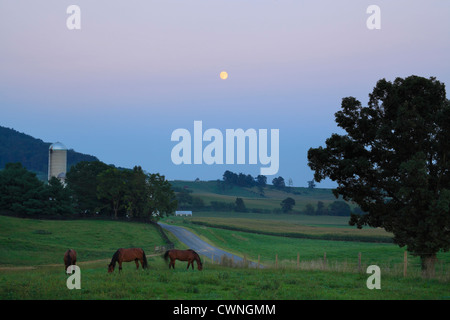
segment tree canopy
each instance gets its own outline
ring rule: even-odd
[[[0,171],[0,209],[24,216],[37,215],[41,216],[48,215],[66,215],[74,213],[74,205],[70,190],[64,186],[58,179],[54,177],[46,184],[41,181],[37,178],[35,173],[30,172],[19,163],[7,163],[5,169]]]
[[[72,191],[78,212],[81,212],[89,214],[100,212],[106,205],[106,201],[98,198],[97,193],[97,188],[99,184],[98,175],[111,167],[100,161],[82,161],[71,167],[66,176],[66,181]]]
[[[292,210],[296,203],[294,199],[290,197],[288,197],[282,201],[280,205],[281,205],[282,209],[283,212],[286,213],[292,211]]]
[[[119,168],[96,161],[91,162],[81,162],[72,167],[67,174],[66,185],[62,184],[59,179],[52,177],[47,184],[38,179],[35,173],[30,172],[19,163],[7,163],[4,170],[0,170],[0,209],[19,215],[70,215],[74,214],[97,215],[110,215],[114,217],[142,218],[155,220],[173,213],[177,207],[177,202],[171,185],[163,175],[145,173],[140,166],[135,166],[132,170]]]
[[[433,272],[437,254],[440,250],[448,251],[450,247],[450,104],[446,97],[445,85],[432,77],[428,79],[416,76],[397,78],[392,83],[384,79],[378,81],[369,98],[368,107],[363,107],[355,97],[342,98],[342,109],[335,114],[336,124],[347,132],[342,135],[334,134],[326,140],[326,147],[311,148],[308,153],[309,166],[315,171],[314,180],[318,182],[327,177],[338,183],[338,187],[333,191],[336,196],[342,195],[345,201],[350,200],[358,204],[365,214],[352,215],[350,223],[360,228],[364,225],[375,227],[382,227],[394,234],[394,242],[416,255],[421,257],[424,273]]]

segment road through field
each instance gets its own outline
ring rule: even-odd
[[[198,237],[198,236],[182,227],[164,224],[165,223],[158,223],[161,227],[170,232],[179,239],[179,240],[198,253],[207,257],[210,259],[214,259],[215,262],[220,261],[221,257],[225,255],[227,258],[232,259],[236,263],[243,263],[243,258],[220,249],[212,246]],[[253,267],[257,267],[257,264],[253,262],[249,262],[249,266]]]

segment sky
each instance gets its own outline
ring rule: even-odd
[[[226,129],[279,129],[279,171],[267,181],[279,176],[292,180],[295,186],[306,187],[313,174],[307,164],[308,148],[323,146],[332,133],[343,133],[335,124],[334,117],[344,97],[354,96],[366,106],[369,94],[381,78],[391,81],[413,75],[436,78],[448,86],[450,82],[450,0],[425,1],[303,0],[125,0],[1,0],[0,5],[0,124],[48,142],[60,141],[75,151],[94,155],[106,163],[129,168],[139,164],[147,172],[164,174],[169,180],[219,180],[226,169],[255,176],[260,174],[261,163],[253,164],[174,164],[170,153],[178,142],[170,140],[173,130],[183,128],[194,134],[194,121],[202,121],[203,130],[216,129],[225,135]],[[73,21],[72,13],[66,10],[71,4],[80,7],[80,29],[68,29],[66,20]],[[369,29],[367,25],[373,14],[366,9],[371,5],[378,5],[380,29]],[[332,181],[324,180],[317,187],[331,188],[337,185]],[[229,73],[226,81],[218,77],[221,71]]]

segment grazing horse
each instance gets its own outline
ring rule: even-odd
[[[144,270],[148,267],[146,256],[144,250],[140,248],[131,248],[127,249],[121,248],[115,252],[109,265],[108,266],[108,273],[113,272],[117,261],[119,265],[119,273],[122,269],[122,262],[126,262],[135,261],[137,270],[139,267],[139,260]]]
[[[67,268],[71,265],[76,265],[77,255],[76,251],[72,249],[68,249],[65,253],[64,255],[64,259],[65,269],[67,272]]]
[[[177,259],[181,261],[188,261],[187,269],[189,269],[189,266],[192,265],[192,269],[194,269],[194,259],[197,263],[197,266],[200,271],[202,270],[202,263],[199,256],[194,250],[190,249],[186,250],[181,250],[174,249],[170,250],[167,250],[164,255],[164,258],[167,262],[170,257],[169,270],[171,267],[175,268],[175,260]]]

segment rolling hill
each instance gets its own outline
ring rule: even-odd
[[[39,178],[46,179],[48,170],[48,150],[51,143],[43,141],[21,132],[8,128],[0,126],[0,169],[4,168],[6,163],[20,162],[26,168],[31,171],[36,173]],[[99,161],[95,156],[80,153],[70,149],[67,153],[67,167],[68,169],[73,165],[81,161]]]
[[[304,210],[309,203],[316,208],[318,201],[322,201],[326,207],[337,200],[333,194],[331,189],[317,188],[287,187],[282,190],[275,188],[271,185],[266,186],[261,194],[256,186],[251,188],[236,186],[229,186],[224,188],[220,181],[184,181],[176,180],[170,181],[176,192],[184,191],[189,193],[192,197],[202,199],[206,208],[214,202],[221,204],[234,204],[237,197],[242,198],[246,207],[250,212],[261,213],[267,213],[282,209],[279,203],[288,197],[295,199],[294,211],[298,212]],[[355,204],[349,203],[350,207],[354,208]]]

